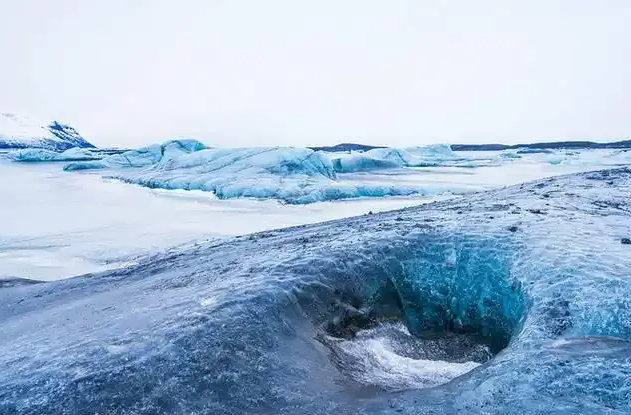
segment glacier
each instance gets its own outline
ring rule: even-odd
[[[16,150],[7,153],[7,158],[16,162],[67,162],[76,161],[99,160],[103,157],[99,153],[93,150],[78,147],[74,147],[67,150],[60,152],[39,148],[28,148]]]
[[[189,153],[176,157],[162,160],[145,169],[131,172],[123,171],[105,175],[107,177],[151,188],[197,190],[211,192],[221,199],[245,198],[274,199],[291,204],[304,204],[322,201],[363,197],[404,196],[415,194],[423,194],[423,189],[418,187],[362,183],[356,183],[339,179],[329,157],[324,153],[304,148],[261,147],[257,148],[209,149]]]
[[[332,160],[334,167],[337,172],[355,172],[376,170],[380,169],[414,167],[434,167],[443,166],[478,167],[471,160],[452,151],[450,145],[443,144],[418,147],[412,147],[404,149],[394,148],[379,148],[373,149],[363,152],[352,152],[346,155],[342,155]]]
[[[631,168],[620,168],[550,178],[411,208],[200,243],[149,256],[128,267],[49,283],[21,284],[18,279],[0,290],[0,414],[112,413],[427,414],[516,414],[628,414],[631,408],[631,246],[622,242],[631,236]]]
[[[500,156],[505,159],[519,159],[523,157],[521,155],[516,153],[517,152],[506,151],[508,152],[502,152]]]
[[[121,181],[104,179],[97,173],[64,173],[56,163],[13,163],[0,154],[0,279],[8,277],[26,277],[41,280],[53,280],[115,268],[129,262],[142,255],[201,239],[228,237],[266,230],[317,222],[362,214],[405,207],[431,201],[432,197],[366,198],[340,202],[334,201],[303,205],[294,205],[279,203],[273,199],[265,200],[238,199],[220,200],[210,192],[155,189],[130,185]],[[17,220],[17,214],[29,220]]]
[[[19,116],[13,113],[0,113],[0,149],[39,148],[60,152],[74,147],[85,148],[94,148],[95,146],[86,140],[71,126],[54,121],[46,123],[35,120],[29,117]]]
[[[468,162],[472,159],[458,155],[447,145],[432,145],[405,149],[393,148],[379,148],[361,152],[352,152],[348,154],[330,153],[303,148],[285,147],[228,148],[220,149],[209,149],[197,140],[188,140],[173,140],[108,157],[101,163],[72,164],[67,166],[66,170],[141,167],[145,167],[160,163],[159,169],[168,169],[200,167],[205,163],[210,164],[200,170],[211,171],[218,171],[220,166],[225,169],[232,162],[238,170],[259,166],[273,173],[314,173],[307,165],[304,171],[300,158],[304,158],[307,164],[312,163],[308,156],[313,154],[327,165],[325,169],[314,171],[330,178],[334,178],[334,174],[330,170],[341,173],[357,172],[391,168],[414,167],[459,166],[461,162]],[[201,154],[186,156],[203,150],[209,150]],[[164,155],[170,149],[174,150],[172,154]],[[169,166],[165,166],[165,160],[170,160]],[[183,156],[183,160],[175,161],[179,156]],[[274,172],[274,164],[279,164]],[[285,168],[290,164],[294,166],[290,168]],[[229,170],[234,170],[231,166]]]
[[[366,197],[426,195],[463,190],[458,186],[442,186],[404,185],[395,183],[369,182],[360,177],[346,174],[382,169],[440,165],[457,166],[465,160],[469,160],[467,167],[471,167],[469,159],[456,155],[446,146],[432,146],[425,148],[416,148],[411,152],[399,149],[377,149],[343,158],[337,155],[305,148],[283,147],[227,148],[208,148],[196,140],[172,140],[160,145],[154,145],[107,157],[102,160],[70,163],[63,167],[67,171],[92,170],[108,170],[103,176],[151,188],[197,190],[211,192],[221,199],[243,198],[274,199],[291,204],[304,204],[322,201]]]
[[[582,171],[628,163],[628,153],[615,154],[608,150],[585,151],[578,154],[563,151],[542,154],[492,153],[453,152],[448,144],[406,148],[379,148],[362,151],[328,153],[307,148],[283,147],[209,148],[197,140],[184,140],[174,140],[106,157],[101,160],[72,162],[64,166],[65,171],[102,170],[103,177],[155,189],[180,190],[199,190],[212,193],[222,200],[239,198],[274,199],[287,204],[308,204],[316,202],[370,197],[433,196],[447,194],[459,194],[486,189],[448,180],[437,183],[430,178],[435,172],[427,169],[441,169],[446,176],[457,170],[500,167],[504,164],[519,162],[532,170],[531,179],[570,172]],[[539,167],[544,164],[552,166],[553,170],[545,172]]]
[[[123,152],[124,153],[110,155],[97,162],[83,162],[71,163],[63,167],[67,171],[82,170],[104,169],[121,168],[137,168],[151,166],[163,160],[167,160],[185,154],[206,149],[205,144],[193,139],[182,139],[178,140],[169,140],[162,144],[157,144]]]

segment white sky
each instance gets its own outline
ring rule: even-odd
[[[577,139],[617,139],[631,136],[631,0],[523,0],[383,1],[109,0],[0,0],[0,110],[69,122],[94,144],[132,146],[177,137],[193,137],[213,145],[291,145],[326,144],[349,141],[397,146],[441,142],[514,142]]]

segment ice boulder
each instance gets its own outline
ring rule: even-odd
[[[548,162],[550,165],[559,166],[557,165],[576,164],[578,162],[582,164],[593,164],[597,159],[590,160],[588,156],[581,162],[579,161],[581,157],[581,153],[577,152],[567,151],[569,152],[560,151],[548,155],[544,155],[544,160]],[[601,162],[604,160],[600,160]]]
[[[183,154],[177,157],[164,158],[152,168],[157,171],[181,170],[181,169],[198,174],[205,174],[215,172],[226,174],[244,173],[248,175],[266,173],[283,176],[295,175],[320,176],[328,178],[335,178],[335,174],[330,160],[326,154],[305,148],[281,147],[255,147],[253,148],[233,148],[211,149]]]
[[[74,147],[87,148],[94,148],[94,145],[85,140],[75,129],[68,125],[63,124],[56,121],[48,122],[40,122],[27,117],[21,117],[11,113],[0,113],[0,148],[16,149],[25,148],[40,148],[57,151],[63,151]]]
[[[523,157],[515,152],[505,152],[500,155],[503,159],[509,159],[507,160],[515,159],[519,159]]]
[[[305,204],[323,201],[365,197],[404,196],[416,194],[429,194],[435,190],[418,187],[338,179],[331,160],[326,153],[305,148],[275,147],[259,148],[209,149],[189,153],[171,158],[163,158],[160,162],[143,169],[119,169],[105,176],[151,188],[194,190],[211,192],[221,199],[245,198],[266,199],[274,199],[291,204]]]
[[[562,164],[566,161],[564,157],[562,156],[554,156],[556,157],[552,157],[547,160],[550,165],[558,165]]]
[[[446,144],[436,144],[432,145],[405,148],[407,151],[422,158],[423,160],[427,161],[442,162],[446,161],[463,160],[464,158],[452,150],[450,145]]]
[[[410,147],[405,149],[391,148],[378,148],[360,153],[352,153],[348,155],[339,156],[333,160],[333,164],[336,171],[342,173],[358,172],[391,168],[420,167],[456,166],[463,167],[477,167],[476,163],[461,156],[452,151],[450,145],[431,145],[420,147]]]
[[[62,162],[77,161],[98,160],[102,158],[99,154],[88,149],[75,147],[62,152],[58,152],[50,150],[38,148],[29,148],[17,150],[8,153],[7,157],[13,161],[18,162]]]
[[[130,171],[121,171],[108,176],[127,182],[153,188],[195,190],[212,192],[222,199],[247,197],[261,199],[276,199],[290,203],[307,203],[334,198],[357,197],[357,189],[340,188],[336,190],[331,189],[336,186],[334,170],[330,160],[326,154],[305,148],[270,147],[261,148],[208,149],[181,155],[177,157],[164,158],[152,166],[145,169]]]
[[[221,199],[244,198],[273,199],[292,204],[302,204],[324,201],[363,197],[402,196],[436,194],[459,190],[440,186],[424,185],[385,184],[379,181],[373,182],[347,176],[340,178],[336,171],[348,172],[366,170],[374,168],[416,166],[424,163],[422,159],[404,150],[396,149],[375,149],[360,155],[356,164],[349,163],[343,165],[337,160],[333,162],[327,153],[306,148],[279,147],[231,148],[206,148],[199,142],[192,140],[176,140],[107,157],[102,160],[71,163],[65,166],[65,170],[107,169],[106,177],[151,188],[193,190],[211,192]]]
[[[422,161],[407,151],[402,149],[390,148],[379,148],[360,153],[352,153],[347,156],[342,156],[333,160],[333,165],[336,171],[342,173],[365,171],[380,169],[407,167],[421,162]]]
[[[162,144],[157,144],[109,156],[97,162],[87,162],[71,163],[65,166],[64,170],[70,171],[75,170],[100,169],[135,168],[146,167],[154,165],[162,161],[179,157],[181,155],[202,150],[206,148],[205,144],[193,139],[181,139],[179,140],[170,140]]]

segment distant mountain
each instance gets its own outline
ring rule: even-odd
[[[315,151],[338,152],[362,151],[366,151],[378,148],[386,148],[382,146],[374,146],[361,144],[347,143],[342,143],[332,146],[310,147],[309,148]]]
[[[452,151],[496,151],[518,149],[545,150],[560,149],[622,149],[631,148],[631,140],[625,140],[621,141],[604,143],[599,143],[587,141],[571,141],[549,142],[510,145],[498,144],[451,144]]]
[[[75,129],[70,126],[54,121],[47,123],[41,123],[27,117],[21,117],[11,113],[0,113],[0,149],[41,148],[58,151],[63,151],[73,147],[88,148],[94,148],[95,146],[84,139]]]

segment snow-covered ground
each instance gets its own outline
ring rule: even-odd
[[[425,196],[363,198],[295,205],[280,203],[276,200],[229,199],[220,200],[210,192],[152,189],[103,178],[99,172],[65,172],[59,163],[18,164],[0,156],[0,277],[19,277],[50,280],[122,266],[140,255],[201,239],[216,238],[321,221],[411,206],[457,194],[494,188],[549,176],[598,169],[631,163],[631,152],[604,150],[578,152],[558,152],[547,154],[504,155],[496,152],[456,153],[461,157],[481,167],[412,167],[337,174],[337,181],[367,188],[417,188],[426,190]]]

